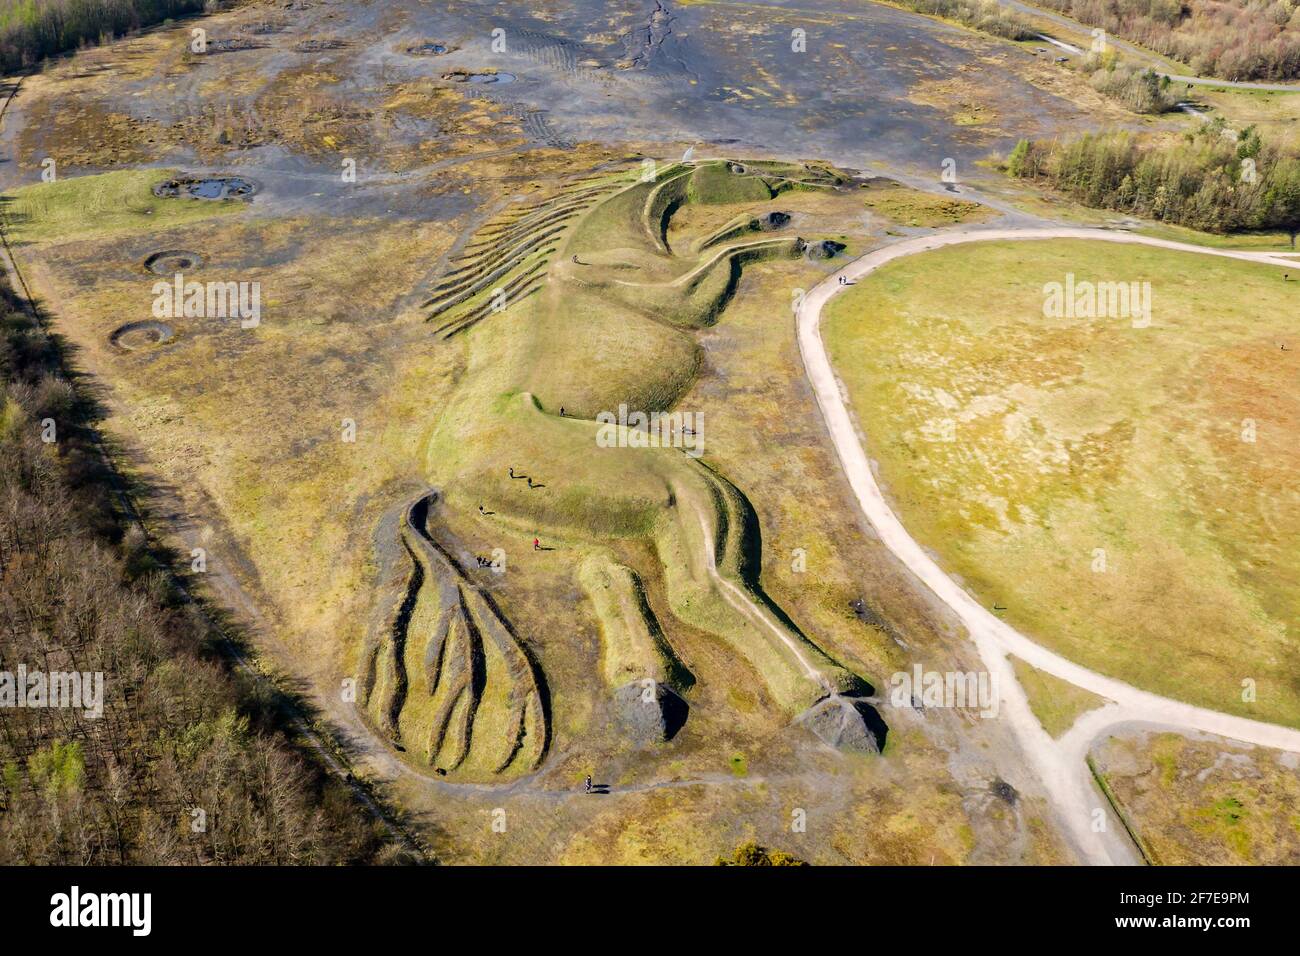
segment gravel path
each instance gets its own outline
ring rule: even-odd
[[[1158,696],[1083,667],[1044,648],[994,615],[944,572],[907,531],[882,496],[819,333],[824,304],[847,287],[838,281],[862,279],[890,261],[945,246],[982,241],[1084,239],[1135,244],[1265,263],[1295,269],[1294,261],[1264,253],[1213,249],[1107,230],[1063,227],[1035,229],[969,229],[894,243],[853,261],[810,291],[797,313],[798,339],[805,368],[842,466],[860,506],[881,540],[916,577],[942,600],[965,625],[986,669],[997,677],[1001,697],[999,718],[1008,721],[1082,859],[1094,863],[1138,863],[1134,846],[1113,816],[1102,832],[1093,832],[1098,808],[1108,815],[1107,802],[1095,785],[1084,759],[1093,741],[1119,723],[1137,723],[1204,732],[1278,749],[1300,753],[1300,730],[1234,716]],[[1060,740],[1053,740],[1039,724],[1015,675],[1008,654],[1015,655],[1035,667],[1113,702],[1084,715]]]

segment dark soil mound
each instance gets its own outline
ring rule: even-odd
[[[829,240],[807,243],[805,253],[808,258],[816,260],[827,260],[833,258],[846,248],[845,244]]]
[[[662,683],[655,683],[647,694],[647,685],[641,681],[633,681],[615,691],[614,697],[620,725],[626,735],[638,745],[661,742],[671,739],[684,723],[689,709],[687,704],[673,689]]]
[[[757,219],[757,228],[761,231],[773,231],[778,230],[788,225],[791,220],[790,214],[777,211],[772,211]]]
[[[829,696],[810,708],[797,718],[797,722],[805,726],[826,743],[837,749],[869,753],[879,753],[883,747],[888,729],[874,708],[864,701],[844,697],[837,694]]]

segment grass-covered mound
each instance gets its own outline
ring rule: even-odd
[[[485,502],[494,525],[521,537],[555,540],[584,559],[574,571],[603,621],[606,683],[625,683],[637,674],[671,686],[684,683],[671,646],[660,646],[659,625],[635,608],[633,580],[648,571],[661,581],[672,616],[687,626],[718,637],[760,676],[778,707],[793,717],[831,689],[860,688],[858,679],[830,659],[766,598],[758,581],[757,520],[741,492],[679,446],[642,446],[624,427],[619,447],[601,446],[596,417],[622,409],[646,414],[673,411],[696,378],[702,355],[695,333],[719,320],[745,268],[767,259],[797,256],[805,246],[793,233],[741,230],[728,239],[673,251],[666,240],[675,213],[693,204],[737,205],[773,198],[775,188],[821,189],[841,181],[823,168],[786,164],[763,169],[712,160],[698,165],[670,164],[648,180],[618,172],[563,190],[505,222],[489,224],[468,246],[461,265],[439,284],[433,320],[467,343],[467,372],[433,434],[427,455],[431,483],[444,490],[450,509],[470,514]],[[473,296],[489,298],[512,281],[511,256],[487,250],[528,244],[530,232],[560,229],[536,248],[535,294],[507,299],[506,308],[484,313]],[[656,560],[649,567],[623,568],[604,555],[610,546],[650,552]],[[441,302],[472,289],[471,297],[442,309]],[[574,206],[575,191],[587,198]]]
[[[772,191],[762,177],[723,163],[715,163],[698,166],[690,176],[689,194],[692,202],[701,203],[735,203],[761,201],[771,197]]]

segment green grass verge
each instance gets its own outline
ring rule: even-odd
[[[17,243],[32,244],[54,240],[63,241],[102,238],[139,232],[159,231],[221,215],[228,215],[248,208],[248,203],[238,200],[164,199],[152,194],[153,185],[177,174],[174,170],[143,169],[118,171],[24,186],[5,195],[5,216],[12,240]]]
[[[1016,675],[1029,700],[1030,707],[1046,731],[1056,739],[1068,730],[1082,714],[1104,705],[1106,701],[1101,697],[1037,669],[1017,658],[1011,657]]]

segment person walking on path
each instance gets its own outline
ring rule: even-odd
[[[535,537],[533,543],[533,550],[537,551],[541,550],[540,543],[539,539]]]
[[[590,774],[587,774],[585,780],[585,792],[589,794],[592,790],[592,778]]]

